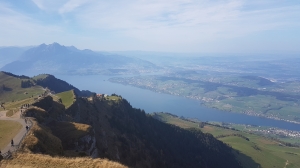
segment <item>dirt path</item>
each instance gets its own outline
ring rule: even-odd
[[[8,120],[15,121],[19,122],[22,126],[22,127],[17,135],[13,138],[14,144],[14,146],[11,146],[11,143],[7,144],[7,145],[4,149],[0,149],[2,153],[2,154],[8,152],[9,150],[11,151],[15,151],[16,147],[18,146],[21,140],[26,133],[27,132],[26,127],[25,119],[20,118],[20,111],[14,114],[13,116],[9,117],[6,116],[6,111],[1,111],[0,114],[0,120]],[[30,126],[31,126],[30,123],[27,124]]]

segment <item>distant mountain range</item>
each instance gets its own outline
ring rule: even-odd
[[[142,71],[149,71],[154,70],[158,68],[155,64],[141,59],[124,56],[122,56],[115,54],[106,54],[92,51],[87,49],[83,50],[80,50],[73,46],[64,46],[57,43],[53,43],[48,45],[42,44],[36,47],[33,47],[27,50],[17,58],[14,57],[15,60],[3,66],[0,70],[6,71],[18,74],[33,74],[40,73],[63,74],[119,74],[134,73],[138,73]],[[19,53],[22,51],[16,52]]]
[[[1,59],[0,63],[0,67],[4,67],[3,66],[16,60],[27,50],[31,48],[32,47],[0,47],[0,59]]]

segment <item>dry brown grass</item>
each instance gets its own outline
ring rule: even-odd
[[[9,160],[4,160],[0,162],[0,167],[7,168],[47,168],[51,167],[60,168],[92,168],[126,168],[126,166],[116,162],[110,161],[106,159],[102,159],[82,158],[70,158],[56,157],[52,157],[47,155],[35,154],[28,154],[20,153],[13,156],[13,159]]]
[[[77,130],[79,130],[89,132],[89,131],[91,128],[91,126],[86,124],[72,122],[72,123]]]
[[[57,123],[53,124],[51,128],[53,132],[53,134],[60,138],[62,141],[66,141],[80,138],[88,134],[89,134],[90,130],[91,130],[91,126],[86,124],[77,123],[73,122],[55,122]]]
[[[34,107],[31,107],[24,111],[24,115],[27,117],[32,117],[36,118],[37,121],[41,123],[42,122],[50,115],[43,109],[38,107],[32,106]]]
[[[41,125],[40,125],[35,121],[33,121],[33,125],[29,133],[28,134],[24,139],[21,145],[21,149],[25,152],[42,153],[44,153],[52,155],[62,155],[63,151],[61,141],[60,139],[53,135],[50,129]]]

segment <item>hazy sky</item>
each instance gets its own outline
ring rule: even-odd
[[[124,50],[164,51],[179,52],[209,52],[230,53],[239,52],[243,53],[288,52],[300,53],[300,0],[30,0],[0,0],[0,46],[7,46],[16,45],[23,46],[57,42],[64,45],[73,45],[81,49],[87,48],[95,50],[109,51]]]

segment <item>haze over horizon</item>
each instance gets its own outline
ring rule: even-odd
[[[154,0],[148,1],[135,0],[127,1],[119,1],[69,0],[54,1],[38,0],[14,2],[6,0],[0,0],[0,20],[1,24],[0,31],[0,46],[23,46],[38,45],[44,43],[48,44],[56,42],[66,46],[74,46],[80,49],[90,49],[98,51],[120,51],[129,50],[171,52],[230,53],[285,53],[300,54],[300,33],[300,1],[289,1],[268,0],[260,1],[226,0],[209,1],[205,0],[198,1],[194,0],[158,1]]]

